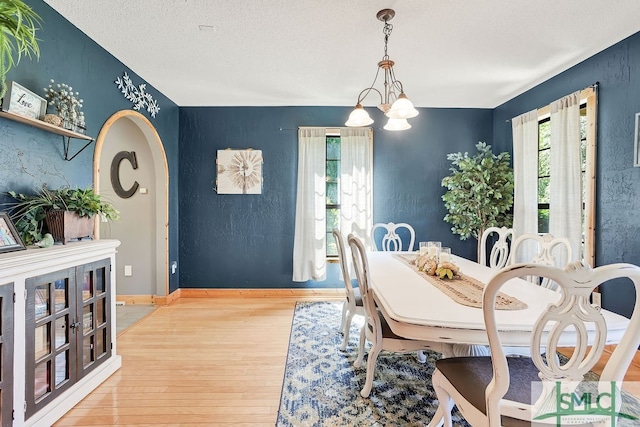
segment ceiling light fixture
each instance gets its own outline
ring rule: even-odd
[[[368,126],[374,122],[361,104],[364,100],[372,91],[376,92],[380,95],[381,103],[377,106],[389,119],[388,123],[383,128],[387,130],[405,130],[411,128],[411,126],[406,119],[412,118],[420,114],[414,107],[412,103],[406,96],[404,92],[402,83],[396,79],[393,68],[394,62],[388,56],[387,51],[388,39],[391,34],[393,27],[389,22],[395,15],[395,11],[391,9],[383,9],[377,13],[377,19],[384,22],[383,34],[385,35],[384,42],[384,55],[382,59],[378,64],[378,68],[373,82],[371,86],[363,90],[359,95],[355,108],[351,113],[345,125],[349,127],[355,127]],[[374,87],[381,70],[384,70],[384,93]]]

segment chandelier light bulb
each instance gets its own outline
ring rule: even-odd
[[[420,113],[415,109],[412,103],[406,96],[404,93],[401,93],[396,101],[392,105],[389,111],[386,112],[386,116],[392,119],[407,119],[415,117]]]
[[[351,112],[349,117],[344,126],[351,127],[358,127],[367,126],[373,123],[374,121],[364,109],[361,104],[357,104],[353,111]]]
[[[399,119],[389,118],[389,119],[387,123],[383,128],[386,130],[393,131],[399,131],[406,130],[411,128],[411,126],[407,121],[406,119]]]

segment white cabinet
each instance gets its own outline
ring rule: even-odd
[[[120,367],[122,358],[116,353],[115,300],[115,254],[120,242],[116,240],[96,240],[10,253],[0,254],[0,308],[3,318],[12,312],[11,323],[3,322],[0,343],[3,347],[3,354],[10,354],[13,372],[11,382],[4,376],[0,378],[1,418],[4,427],[9,405],[13,407],[13,426],[50,426]],[[5,330],[7,324],[12,324],[12,331]],[[10,364],[2,363],[2,371]],[[6,290],[13,287],[13,296]],[[13,307],[5,303],[11,299]]]

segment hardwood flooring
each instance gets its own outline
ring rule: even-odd
[[[294,308],[297,300],[310,298],[278,297],[225,297],[221,298],[182,298],[168,306],[160,306],[151,314],[119,335],[117,341],[117,351],[123,358],[122,368],[58,421],[54,426],[228,426],[241,427],[275,426]],[[629,380],[640,381],[640,364],[633,366],[628,375]]]

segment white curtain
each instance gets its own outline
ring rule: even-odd
[[[537,110],[533,110],[512,119],[514,180],[514,216],[513,220],[514,238],[525,233],[537,233],[538,229],[538,119]],[[536,250],[535,246],[526,243],[516,256],[518,257],[517,261],[530,261],[533,257]]]
[[[372,128],[341,128],[340,133],[341,155],[340,200],[340,230],[345,239],[351,232],[359,237],[370,250],[368,237],[373,224],[372,214],[373,208],[372,194],[373,180],[373,157]]]
[[[549,232],[556,237],[567,237],[571,242],[575,259],[581,259],[582,223],[581,149],[580,128],[580,92],[578,91],[560,99],[550,104],[551,121],[550,176],[550,201]],[[564,254],[557,254],[562,266],[569,261]]]
[[[293,260],[293,281],[326,280],[326,241],[325,235],[326,219],[325,174],[326,130],[322,128],[300,128],[298,132],[298,167],[296,209]]]

